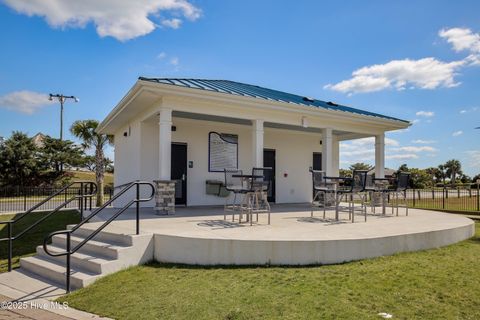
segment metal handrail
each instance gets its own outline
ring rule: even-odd
[[[140,226],[139,222],[140,218],[139,211],[139,202],[146,202],[152,200],[155,195],[155,187],[153,183],[145,181],[135,181],[130,183],[127,187],[118,193],[102,206],[96,209],[81,222],[68,230],[61,230],[53,232],[46,236],[43,245],[44,252],[53,257],[67,256],[66,263],[66,292],[70,293],[70,282],[71,264],[70,266],[71,255],[75,253],[89,241],[91,240],[107,226],[136,202],[136,234],[138,235],[140,231]],[[133,187],[136,187],[136,195],[135,199],[131,200],[124,206],[88,236],[73,248],[71,248],[71,234],[82,226],[120,197]],[[61,234],[66,234],[66,250],[63,252],[53,253],[49,251],[47,246],[52,237]],[[151,195],[147,198],[140,198],[140,186],[147,185],[151,187]]]
[[[7,224],[7,238],[0,238],[0,242],[4,241],[8,241],[8,272],[12,271],[12,264],[13,242],[14,241],[20,238],[57,212],[63,207],[75,200],[80,200],[80,209],[82,217],[83,215],[83,210],[84,206],[83,199],[90,198],[97,194],[97,187],[96,183],[89,181],[76,181],[67,185],[61,189],[35,205],[15,219],[6,221],[0,221],[0,224]],[[72,196],[71,198],[64,201],[47,214],[44,215],[39,219],[16,235],[13,235],[13,225],[52,199],[65,192],[74,185],[76,185],[80,183],[80,194]],[[84,194],[85,186],[86,186],[90,193]]]

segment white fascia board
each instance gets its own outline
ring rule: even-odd
[[[176,94],[192,98],[209,98],[213,100],[219,100],[224,103],[230,103],[235,102],[241,105],[250,105],[256,107],[267,108],[315,116],[324,116],[327,114],[333,118],[337,119],[354,118],[363,122],[375,125],[383,125],[392,128],[391,130],[406,128],[410,126],[410,123],[398,120],[388,119],[373,116],[363,115],[345,111],[338,111],[315,107],[306,106],[301,104],[288,103],[232,94],[220,93],[199,89],[183,87],[160,83],[153,83],[149,81],[139,80],[139,82],[143,82],[145,86],[168,95]]]
[[[327,117],[333,120],[348,121],[354,121],[368,125],[374,126],[384,131],[403,129],[408,127],[412,124],[402,121],[396,120],[364,115],[343,111],[337,111],[291,103],[268,100],[245,96],[215,92],[204,90],[159,83],[155,83],[143,80],[138,80],[135,84],[116,106],[102,122],[97,130],[100,133],[104,132],[108,126],[123,109],[144,90],[165,96],[171,96],[205,100],[206,99],[225,104],[247,105],[252,107],[299,114],[304,115]]]

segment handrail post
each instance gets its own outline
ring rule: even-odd
[[[136,235],[139,235],[139,231],[140,227],[139,222],[139,208],[140,190],[140,185],[137,181],[136,188]]]
[[[83,186],[83,182],[81,182],[80,187],[80,207],[81,219],[83,222],[84,216],[83,218],[84,214],[83,216],[84,208],[84,204],[83,193],[84,195]]]
[[[13,226],[11,222],[9,222],[8,225],[8,272],[11,272],[12,270],[12,261],[13,241],[12,237],[13,231]]]
[[[66,258],[66,292],[69,293],[70,293],[70,282],[71,264],[70,266],[71,258],[71,243],[70,238],[71,236],[69,231],[67,234],[66,232],[66,249],[67,253]]]
[[[89,209],[91,212],[92,208],[92,196],[90,196],[89,199]],[[93,185],[92,183],[88,184],[90,185],[90,190],[89,194],[91,195],[93,191]]]

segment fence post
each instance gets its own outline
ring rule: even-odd
[[[415,201],[415,192],[416,194],[415,190],[416,191],[414,188],[413,193],[413,207],[415,207],[416,206]]]
[[[443,187],[442,192],[442,208],[445,209],[445,187]]]
[[[24,211],[28,210],[26,209],[27,205],[27,200],[26,191],[25,187],[23,187],[24,199]]]
[[[479,193],[480,189],[480,179],[478,180],[477,181],[477,211],[479,211],[480,213],[480,191]]]

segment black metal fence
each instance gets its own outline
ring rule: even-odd
[[[0,188],[0,212],[20,212],[27,211],[36,204],[41,201],[59,191],[62,187],[52,187],[48,186],[42,187],[5,186]],[[52,210],[73,196],[80,194],[80,188],[69,188],[64,192],[42,205],[38,210]],[[104,192],[105,201],[109,200],[113,195],[113,188],[109,187],[105,187]],[[65,208],[79,208],[79,204],[78,201],[73,201],[66,205]],[[93,207],[95,206],[96,200],[96,196],[89,199],[85,199],[90,207],[90,200]]]
[[[433,209],[451,211],[469,212],[478,213],[480,214],[480,194],[478,186],[475,188],[448,188],[416,189],[409,189],[406,194],[408,206],[414,208]]]

